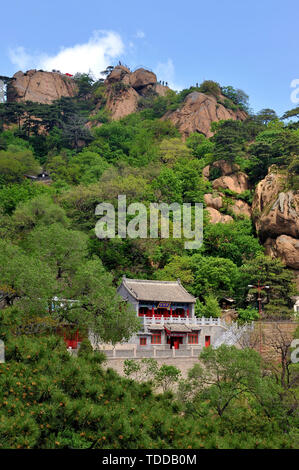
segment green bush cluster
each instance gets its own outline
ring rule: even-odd
[[[263,375],[257,353],[247,350],[241,351],[226,347],[213,351],[208,348],[201,356],[202,370],[199,363],[190,371],[188,379],[180,383],[180,391],[176,397],[169,391],[158,395],[154,393],[149,383],[120,377],[114,370],[103,368],[103,357],[96,352],[85,353],[73,358],[68,352],[58,336],[10,338],[6,343],[7,362],[0,365],[0,449],[43,449],[64,448],[124,449],[275,448],[296,448],[297,423],[288,391],[283,391],[271,375]],[[166,384],[165,379],[179,379],[175,371],[170,371],[171,366],[162,366],[157,381]],[[216,379],[212,372],[217,369],[221,371]],[[206,380],[212,384],[208,387],[204,386]]]

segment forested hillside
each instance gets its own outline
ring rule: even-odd
[[[22,97],[1,105],[0,165],[1,171],[0,207],[2,212],[1,223],[2,240],[25,253],[29,250],[32,257],[32,239],[44,236],[57,223],[60,229],[84,240],[84,262],[99,263],[110,275],[115,286],[122,275],[139,278],[174,279],[180,277],[187,288],[204,303],[206,298],[234,297],[239,308],[247,308],[248,284],[267,283],[271,288],[265,309],[269,314],[288,315],[292,306],[291,296],[296,292],[292,283],[299,268],[298,251],[298,165],[299,129],[296,121],[298,109],[286,113],[283,120],[277,118],[275,111],[267,109],[255,115],[250,112],[247,95],[240,90],[208,81],[177,93],[158,83],[154,73],[141,69],[133,73],[123,65],[106,69],[107,78],[95,82],[89,75],[78,75],[72,79],[77,91],[77,96],[63,96],[50,104],[24,101]],[[116,207],[118,194],[127,194],[127,203],[142,202],[148,206],[152,202],[203,203],[205,207],[204,244],[199,250],[184,250],[184,239],[116,239],[99,240],[94,233],[96,204],[103,201],[112,202]],[[23,175],[37,175],[42,169],[48,172],[52,181],[48,186],[28,179]],[[37,240],[39,261],[44,246]],[[210,127],[207,138],[201,129],[203,124]],[[15,96],[12,79],[9,83],[10,96]],[[49,252],[45,256],[46,263],[52,257]]]
[[[133,278],[171,280],[180,278],[185,288],[197,298],[196,315],[220,316],[219,300],[224,297],[234,298],[241,323],[258,319],[256,288],[247,286],[269,285],[262,295],[263,319],[294,319],[293,298],[298,293],[299,251],[299,107],[278,117],[273,109],[265,109],[254,115],[250,109],[248,96],[241,90],[209,80],[175,93],[151,72],[142,69],[132,72],[122,65],[105,70],[106,79],[95,80],[84,74],[58,79],[68,81],[59,96],[28,101],[25,96],[36,97],[34,89],[21,93],[16,81],[34,83],[34,71],[8,80],[8,101],[0,105],[0,336],[5,341],[7,363],[0,365],[1,398],[0,441],[2,447],[190,448],[245,447],[295,447],[298,438],[295,412],[297,405],[292,365],[286,378],[262,361],[256,351],[222,347],[221,354],[208,348],[202,355],[202,361],[213,370],[221,366],[224,375],[208,389],[201,383],[202,371],[195,367],[187,381],[181,385],[181,398],[174,398],[171,392],[155,396],[150,384],[136,384],[102,368],[103,356],[83,349],[79,358],[70,358],[56,332],[70,326],[86,331],[90,327],[102,341],[115,343],[129,338],[139,328],[135,312],[115,294],[122,275]],[[204,243],[198,250],[185,250],[183,239],[117,238],[100,240],[95,233],[95,206],[102,201],[109,202],[117,209],[118,195],[126,195],[128,203],[141,202],[148,207],[152,202],[204,203]],[[52,299],[74,299],[69,307],[59,308]],[[220,385],[227,381],[224,396]],[[39,71],[39,81],[45,72]]]

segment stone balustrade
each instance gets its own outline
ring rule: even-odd
[[[139,317],[141,321],[144,326],[155,325],[163,325],[168,323],[179,324],[189,325],[204,326],[221,326],[226,327],[227,325],[225,321],[220,318],[216,318],[210,317],[211,318],[199,317],[177,317],[171,316],[167,317],[161,316],[155,316],[149,317],[143,316],[145,317]]]

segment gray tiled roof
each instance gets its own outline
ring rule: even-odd
[[[191,332],[191,328],[184,324],[166,324],[165,327],[168,331],[173,332]]]
[[[175,281],[162,281],[148,280],[130,279],[123,277],[123,285],[136,300],[151,301],[172,302],[195,303],[196,298],[190,294],[182,285],[179,280]]]
[[[164,330],[164,325],[157,325],[151,324],[153,325],[148,325],[148,329],[151,330]]]

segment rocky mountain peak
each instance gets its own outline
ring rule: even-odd
[[[207,137],[211,137],[213,133],[210,128],[213,121],[228,120],[228,119],[239,120],[244,120],[248,117],[246,111],[238,110],[234,111],[224,106],[224,96],[220,95],[218,99],[215,96],[195,91],[187,95],[181,107],[174,111],[170,111],[166,113],[163,119],[168,119],[174,123],[178,128],[182,135],[186,138],[192,133],[196,132],[204,134]]]
[[[13,75],[11,82],[8,84],[7,93],[7,102],[16,102],[31,101],[45,104],[49,104],[63,96],[70,97],[74,96],[77,92],[77,87],[72,78],[59,72],[44,72],[46,71],[32,69],[25,72],[19,71]]]

